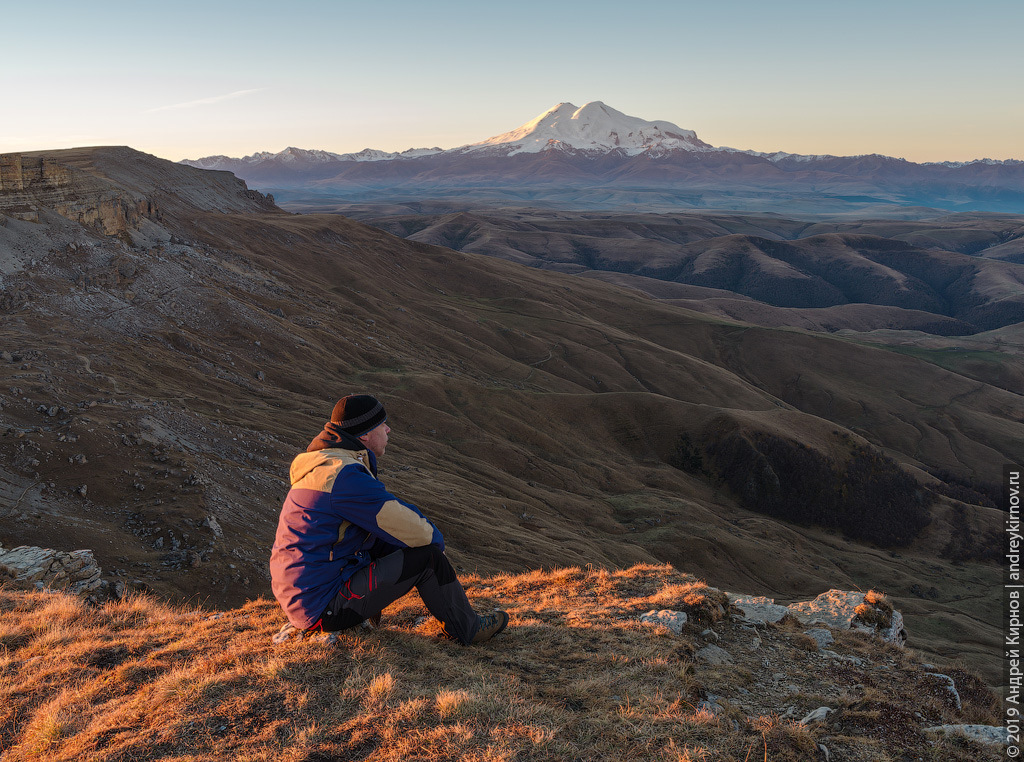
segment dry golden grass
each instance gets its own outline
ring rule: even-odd
[[[718,714],[702,703],[709,693],[724,694],[766,679],[758,661],[772,654],[801,672],[815,655],[790,644],[794,634],[780,629],[762,633],[761,651],[747,654],[741,645],[750,634],[727,620],[723,594],[668,566],[640,565],[621,571],[566,569],[463,579],[478,611],[500,606],[511,613],[510,629],[486,645],[464,648],[442,638],[415,595],[386,609],[382,629],[341,632],[334,645],[315,639],[274,645],[270,639],[284,621],[277,604],[263,599],[223,613],[169,606],[145,597],[133,597],[94,608],[62,593],[0,591],[0,754],[6,762],[44,758],[56,760],[377,760],[672,760],[676,762],[816,759],[818,742],[848,744],[851,759],[872,759],[879,706],[892,697],[880,690],[876,701],[846,706],[842,740],[826,725],[802,726],[771,711],[745,712],[725,699]],[[711,624],[740,663],[711,669],[691,657],[703,645],[700,633]],[[654,607],[688,611],[692,621],[681,637],[639,622],[639,615]],[[955,721],[947,707],[928,707],[938,719]]]

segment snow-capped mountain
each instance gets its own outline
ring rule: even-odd
[[[390,152],[369,148],[364,149],[358,152],[343,154],[320,150],[311,150],[289,147],[277,153],[266,151],[259,152],[239,158],[218,155],[192,160],[184,160],[180,163],[203,169],[232,171],[238,174],[237,169],[241,166],[248,166],[268,164],[312,166],[317,165],[326,165],[342,162],[363,162],[384,161],[433,155],[442,152],[442,148],[411,148],[401,152]]]
[[[631,156],[646,152],[660,153],[677,150],[696,151],[713,150],[712,146],[700,140],[694,131],[681,128],[668,121],[648,121],[622,113],[599,101],[593,101],[580,108],[571,103],[560,103],[532,120],[513,130],[455,150],[463,152],[484,151],[510,156],[522,153],[536,153],[547,150],[573,150],[604,153],[619,152]]]
[[[276,153],[263,151],[239,159],[218,155],[180,162],[197,168],[236,171],[239,167],[268,164],[287,165],[332,165],[345,162],[375,162],[422,158],[430,156],[459,156],[474,154],[509,156],[553,152],[662,157],[681,151],[689,153],[720,152],[753,156],[775,163],[784,161],[802,163],[839,159],[894,158],[875,154],[848,156],[795,154],[781,151],[770,152],[713,146],[698,138],[695,132],[667,121],[650,121],[628,115],[596,100],[579,108],[568,102],[560,103],[515,129],[478,142],[452,148],[410,148],[400,152],[391,152],[369,148],[353,153],[340,154],[321,150],[309,150],[290,147]],[[954,168],[983,164],[990,166],[1023,164],[1019,159],[997,160],[987,158],[971,161],[949,162],[929,162],[919,166],[939,166]]]
[[[419,158],[440,154],[461,155],[475,153],[510,156],[522,153],[537,153],[553,150],[565,152],[614,153],[625,156],[644,154],[658,156],[675,151],[708,151],[719,150],[699,139],[694,131],[682,128],[669,121],[649,121],[628,115],[595,100],[579,108],[571,103],[560,103],[515,129],[482,141],[445,150],[440,148],[412,148],[399,152],[390,152],[369,148],[354,153],[340,154],[319,150],[308,150],[290,147],[278,153],[260,152],[239,159],[220,155],[180,162],[197,168],[236,171],[241,167],[270,163],[279,165],[300,164],[305,166],[343,162],[386,161]]]
[[[869,209],[897,206],[927,207],[961,211],[970,210],[1024,212],[1024,161],[983,159],[971,162],[941,162],[922,164],[875,154],[848,157],[745,150],[713,146],[673,122],[635,118],[596,100],[581,107],[562,102],[517,128],[481,141],[448,149],[424,148],[393,152],[370,149],[346,154],[289,148],[277,153],[261,152],[239,159],[217,156],[182,162],[199,168],[231,171],[254,186],[284,198],[289,190],[347,199],[456,197],[466,202],[475,196],[521,203],[525,198],[579,208],[718,208],[735,210],[802,209],[818,214],[854,203]]]
[[[389,152],[367,148],[355,153],[336,155],[340,160],[361,161],[382,161],[407,158],[414,158],[431,155],[443,152],[443,149],[437,147],[432,148],[410,148],[400,152]]]

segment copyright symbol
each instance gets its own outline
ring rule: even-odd
[[[1008,746],[1007,751],[1008,756],[1012,758],[1018,757],[1020,755],[1020,751],[1019,747],[1015,746]]]

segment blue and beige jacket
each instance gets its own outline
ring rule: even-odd
[[[270,562],[273,592],[292,624],[301,629],[308,629],[316,624],[342,586],[358,571],[376,559],[401,548],[435,544],[445,547],[441,533],[414,505],[401,501],[387,491],[376,477],[376,461],[372,452],[329,448],[301,454],[292,462],[290,473],[291,488],[283,505]]]

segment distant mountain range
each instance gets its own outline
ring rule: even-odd
[[[385,198],[467,197],[514,203],[518,201],[580,209],[642,209],[650,211],[697,209],[778,210],[819,213],[918,206],[960,211],[1024,212],[1024,161],[984,159],[968,162],[917,163],[877,154],[841,157],[759,152],[712,146],[691,131],[666,121],[649,121],[624,114],[598,101],[579,107],[563,102],[513,130],[479,142],[445,150],[437,147],[391,152],[369,149],[347,155],[290,147],[278,153],[262,152],[240,158],[213,156],[181,162],[201,169],[226,170],[261,188],[290,191],[279,197],[286,204],[296,191],[343,200],[381,200]]]

